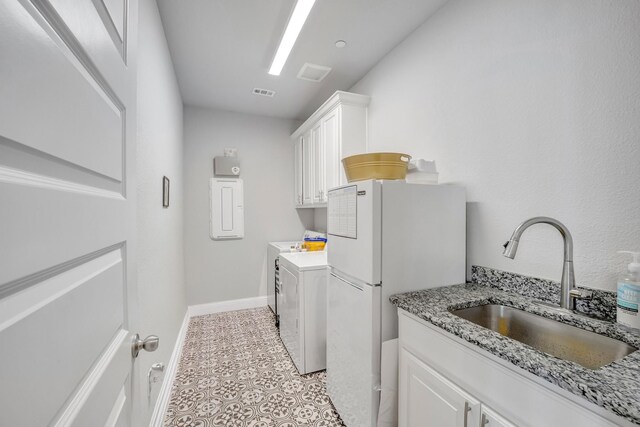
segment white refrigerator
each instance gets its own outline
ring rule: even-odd
[[[367,180],[332,189],[328,193],[327,229],[329,242],[328,261],[331,268],[327,292],[327,389],[332,402],[348,427],[376,426],[380,399],[381,355],[382,343],[397,337],[397,311],[388,299],[393,294],[465,282],[466,211],[465,190],[461,186],[409,184],[401,181],[385,181]],[[397,366],[382,366],[393,371]]]

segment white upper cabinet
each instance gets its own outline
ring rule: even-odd
[[[296,207],[326,207],[328,190],[334,187],[346,184],[346,179],[342,165],[342,159],[348,156],[367,152],[367,107],[371,97],[341,91],[337,91],[291,135],[295,143],[295,169]],[[303,153],[297,153],[300,148]]]
[[[303,178],[302,174],[303,154],[303,142],[302,137],[295,141],[294,150],[294,189],[295,205],[302,205],[303,201]]]
[[[302,163],[301,167],[302,173],[302,205],[311,205],[313,202],[313,196],[315,193],[314,183],[315,184],[314,176],[315,172],[315,152],[313,149],[313,142],[311,132],[309,129],[302,137]]]
[[[321,122],[322,132],[324,142],[325,162],[325,181],[326,191],[330,188],[336,187],[346,183],[346,178],[341,163],[341,154],[339,141],[340,125],[340,109],[336,108],[323,117]],[[327,196],[325,191],[323,202],[327,203]]]
[[[314,172],[312,178],[314,182],[313,189],[314,187],[314,192],[312,196],[313,203],[316,204],[323,203],[323,194],[326,192],[325,181],[326,170],[325,172],[326,157],[324,148],[325,146],[321,129],[321,123],[317,123],[311,130],[311,140],[314,162]]]

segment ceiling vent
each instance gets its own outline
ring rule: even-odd
[[[254,88],[252,92],[255,95],[270,97],[274,97],[275,93],[275,91],[266,89],[258,88]]]
[[[319,82],[323,80],[328,74],[332,69],[329,67],[308,63],[305,63],[299,72],[297,76],[300,80],[301,79],[314,82]]]

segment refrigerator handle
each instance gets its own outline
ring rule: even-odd
[[[355,288],[360,291],[364,291],[363,287],[362,287],[343,278],[339,276],[332,272],[330,274],[337,279]]]

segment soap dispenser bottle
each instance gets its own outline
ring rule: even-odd
[[[617,287],[617,322],[626,326],[640,329],[640,316],[639,312],[640,298],[640,252],[624,251],[620,251],[617,253],[625,253],[633,255],[633,262],[628,265],[628,271],[619,277]]]

